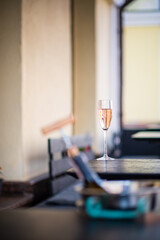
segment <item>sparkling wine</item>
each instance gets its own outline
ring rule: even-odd
[[[109,128],[112,116],[112,109],[108,109],[100,108],[98,110],[98,114],[101,126],[103,130],[107,130]]]

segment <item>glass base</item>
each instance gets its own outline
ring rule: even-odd
[[[99,160],[115,160],[115,159],[108,156],[103,156],[99,158],[96,159]]]

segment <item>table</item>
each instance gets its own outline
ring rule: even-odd
[[[22,240],[45,240],[43,239],[52,240],[96,240],[121,240],[119,239],[128,240],[151,240],[149,239],[159,240],[160,236],[160,215],[156,214],[147,214],[143,219],[133,220],[128,221],[126,220],[121,221],[115,220],[110,221],[108,220],[99,220],[91,219],[83,213],[78,210],[64,210],[28,209],[24,210],[20,209],[20,210],[9,210],[1,212],[0,217],[0,236],[1,240],[6,240],[11,239]]]
[[[12,209],[22,207],[28,206],[33,200],[33,194],[29,193],[25,193],[13,194],[14,193],[7,194],[3,193],[0,197],[0,211],[8,209]]]
[[[160,179],[160,159],[121,159],[102,161],[104,160],[98,160],[94,159],[94,160],[89,161],[89,164],[94,170],[96,172],[100,175],[101,178],[110,180],[131,179]],[[75,172],[74,169],[68,170],[68,174],[75,176]]]
[[[159,141],[160,143],[160,131],[140,131],[132,135],[132,138],[138,140],[146,140],[155,141]]]

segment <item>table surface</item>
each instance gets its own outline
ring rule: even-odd
[[[0,211],[3,210],[16,208],[20,207],[25,206],[30,203],[33,199],[33,194],[28,193],[16,194],[7,194],[3,193],[0,197]]]
[[[0,230],[1,240],[15,239],[18,240],[28,240],[32,239],[39,240],[45,239],[50,240],[67,240],[65,239],[74,240],[107,240],[121,240],[119,239],[128,240],[151,240],[149,239],[160,240],[160,217],[157,213],[153,214],[148,214],[142,218],[135,220],[129,220],[131,221],[123,220],[103,220],[91,219],[79,210],[64,210],[28,209],[22,210],[8,210],[1,212],[0,217]]]
[[[155,140],[153,139],[158,140],[159,139],[160,141],[160,131],[140,131],[132,135],[132,138],[135,139],[147,139],[150,140],[148,139]]]
[[[160,179],[160,159],[116,159],[118,160],[106,161],[108,162],[104,161],[93,160],[89,162],[89,163],[94,170],[103,178],[108,179],[135,179]]]
[[[110,180],[131,179],[160,179],[160,159],[121,159],[102,161],[104,160],[98,160],[94,159],[89,162],[89,164],[94,170],[96,172],[100,175],[101,178]],[[75,172],[74,169],[72,169],[68,171],[69,174],[75,176]]]

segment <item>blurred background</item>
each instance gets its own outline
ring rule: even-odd
[[[103,153],[103,132],[99,125],[97,113],[97,99],[108,98],[113,99],[113,114],[111,126],[109,130],[109,152],[116,157],[140,154],[137,144],[131,140],[131,134],[140,129],[158,129],[160,116],[160,0],[128,0],[124,1],[118,0],[34,0],[0,0],[0,126],[0,163],[7,180],[24,181],[44,173],[48,171],[47,137],[60,137],[60,132],[56,131],[47,136],[42,135],[41,128],[51,123],[59,120],[73,113],[76,119],[75,124],[64,127],[68,136],[88,132],[93,135],[93,148],[96,153]],[[145,142],[141,148],[141,154],[158,154],[159,146],[148,147]]]

